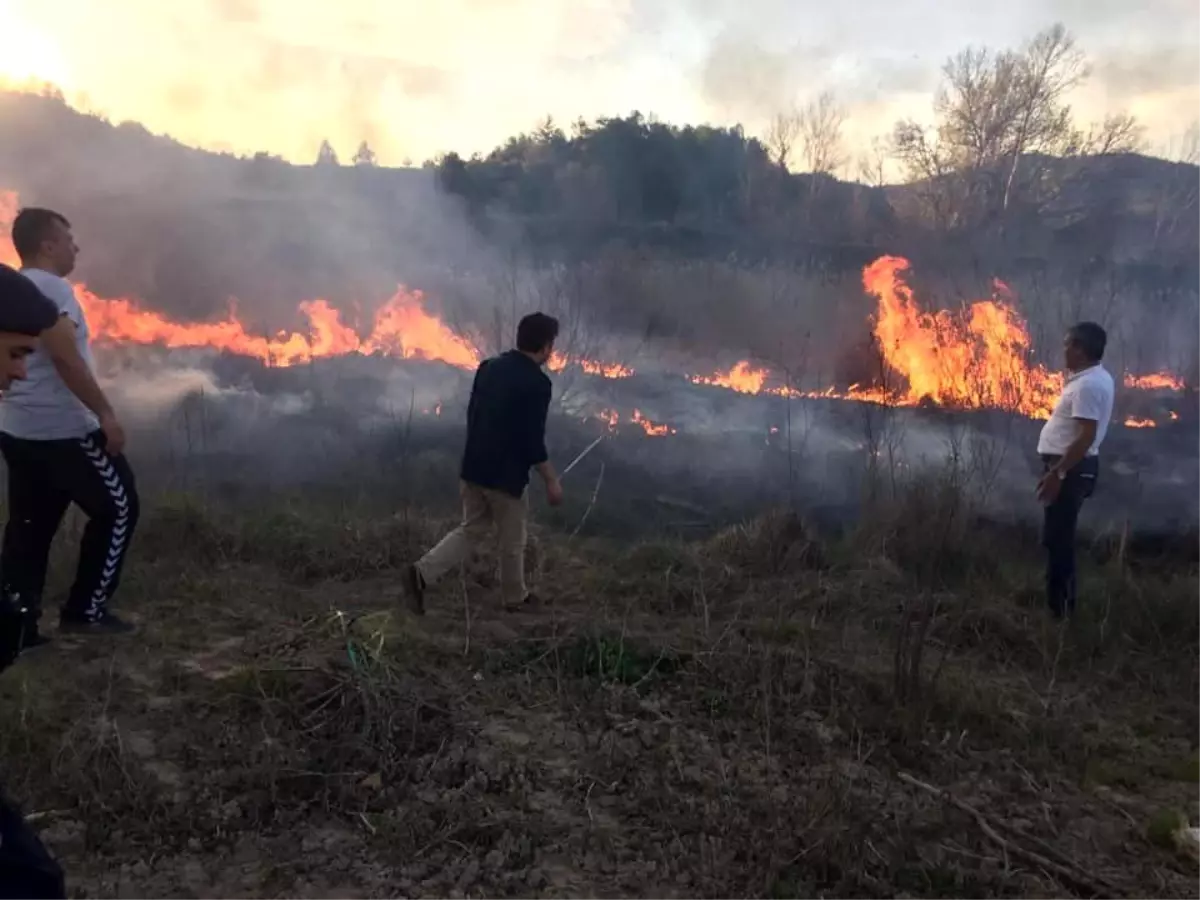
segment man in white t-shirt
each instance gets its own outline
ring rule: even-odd
[[[1080,322],[1069,330],[1064,341],[1064,354],[1067,373],[1061,396],[1039,437],[1037,451],[1043,463],[1044,473],[1037,485],[1037,497],[1044,507],[1043,543],[1047,551],[1047,598],[1052,613],[1058,618],[1073,612],[1076,600],[1075,538],[1078,517],[1082,504],[1094,492],[1098,471],[1098,451],[1110,425],[1115,393],[1113,378],[1101,365],[1107,338],[1103,328],[1094,322]]]
[[[76,577],[59,616],[60,631],[121,633],[132,627],[108,610],[108,601],[117,588],[123,563],[138,517],[138,497],[132,471],[123,453],[125,438],[121,425],[95,377],[87,319],[66,276],[73,271],[78,250],[67,218],[51,210],[29,207],[19,212],[12,225],[13,244],[22,263],[22,274],[59,308],[58,322],[41,336],[40,347],[26,359],[26,378],[13,384],[0,401],[0,446],[8,471],[8,518],[0,551],[0,585],[6,597],[30,611],[28,646],[46,642],[38,629],[50,545],[70,503],[78,505],[89,519],[83,534]]]

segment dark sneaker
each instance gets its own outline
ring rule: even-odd
[[[79,616],[65,614],[60,616],[59,627],[60,633],[79,634],[129,634],[136,631],[135,625],[122,619],[114,613],[107,613],[98,619],[92,620]]]
[[[521,604],[505,604],[505,610],[512,612],[516,612],[527,611],[539,608],[542,604],[540,598],[534,592],[527,592]]]
[[[403,579],[403,588],[409,611],[415,615],[422,616],[426,613],[424,599],[425,583],[419,571],[415,565],[408,565],[404,572]]]

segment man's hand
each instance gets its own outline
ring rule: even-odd
[[[1056,500],[1061,490],[1062,484],[1062,480],[1059,476],[1056,471],[1052,470],[1044,474],[1037,484],[1037,499],[1044,505],[1050,505]]]
[[[124,451],[126,440],[124,429],[114,413],[110,413],[100,418],[100,426],[105,436],[105,450],[112,457],[120,456]]]
[[[548,504],[552,507],[556,507],[561,505],[564,498],[564,494],[560,479],[556,476],[546,480],[545,484]]]

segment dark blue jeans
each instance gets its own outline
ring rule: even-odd
[[[26,823],[21,813],[0,794],[0,898],[66,898],[66,893],[63,872],[31,827]]]
[[[1086,458],[1068,471],[1055,500],[1044,508],[1043,544],[1047,552],[1046,586],[1048,606],[1056,618],[1074,612],[1076,601],[1076,570],[1075,547],[1078,516],[1083,503],[1095,490],[1098,472],[1098,457],[1092,456]],[[1061,456],[1042,456],[1044,473],[1056,464]]]

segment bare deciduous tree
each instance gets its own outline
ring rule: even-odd
[[[868,149],[859,154],[857,162],[857,176],[861,182],[872,187],[883,187],[886,182],[886,176],[887,162],[891,154],[891,149],[888,141],[884,138],[877,136],[871,140]]]
[[[1154,191],[1154,215],[1153,245],[1156,250],[1175,233],[1182,221],[1189,219],[1194,222],[1200,202],[1200,185],[1193,171],[1174,167],[1163,170]],[[1200,120],[1196,120],[1181,136],[1171,140],[1161,151],[1162,157],[1168,161],[1194,166],[1200,163]]]
[[[1059,23],[1037,34],[1023,49],[999,51],[970,47],[950,59],[943,68],[944,80],[933,107],[939,123],[933,133],[910,120],[896,125],[894,145],[912,180],[934,182],[940,192],[938,216],[945,224],[970,225],[1000,220],[1018,203],[1041,211],[1061,194],[1068,169],[1056,164],[1056,158],[1129,152],[1140,145],[1140,129],[1130,115],[1115,115],[1083,132],[1075,125],[1068,96],[1089,77],[1088,63],[1069,32]]]
[[[365,139],[360,144],[352,159],[353,165],[363,167],[372,167],[377,165],[377,156]]]
[[[320,143],[315,164],[319,166],[336,166],[340,165],[338,155],[327,138]]]
[[[1078,147],[1073,149],[1084,155],[1103,155],[1136,152],[1143,147],[1143,129],[1133,116],[1126,114],[1109,115],[1101,122],[1092,126],[1081,138]]]
[[[892,139],[892,150],[903,166],[918,208],[915,212],[922,221],[939,230],[960,227],[965,219],[967,186],[971,176],[970,170],[955,164],[949,149],[930,136],[926,129],[911,121],[897,123]]]
[[[792,158],[792,152],[797,140],[801,124],[801,113],[794,108],[774,115],[769,123],[762,141],[766,147],[772,162],[787,170]]]
[[[841,132],[846,119],[845,111],[830,92],[824,92],[799,111],[797,132],[805,171],[818,174],[832,175],[843,167],[847,160]]]

